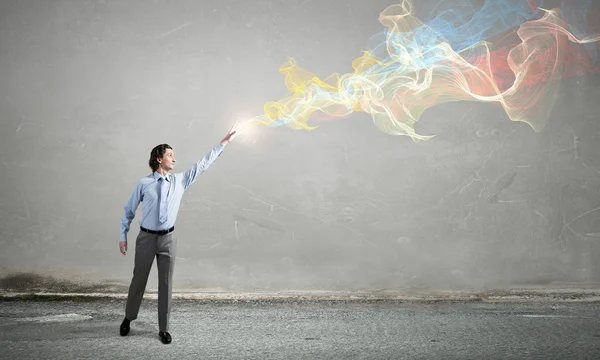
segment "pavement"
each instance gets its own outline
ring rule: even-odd
[[[150,297],[144,299],[138,320],[132,321],[130,334],[126,337],[119,336],[119,326],[123,317],[124,303],[123,298],[87,297],[70,300],[47,297],[24,301],[16,297],[0,300],[0,358],[6,359],[416,359],[600,359],[600,301],[440,301],[368,300],[323,300],[277,299],[265,300],[235,299],[175,300],[173,306],[170,331],[174,341],[167,346],[158,339],[157,302]]]
[[[158,338],[156,289],[148,288],[138,319],[133,322],[130,336],[120,337],[118,329],[123,317],[127,288],[117,284],[81,284],[26,274],[0,278],[0,359],[234,359],[600,359],[600,284],[559,282],[475,291],[465,289],[435,290],[406,288],[389,291],[343,292],[326,291],[226,292],[215,289],[180,289],[173,294],[174,303],[171,321],[172,345],[163,345]]]

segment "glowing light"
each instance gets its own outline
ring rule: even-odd
[[[257,126],[257,122],[253,122],[251,118],[242,115],[237,117],[237,129],[235,139],[234,141],[249,144],[255,144],[260,136],[260,130]]]

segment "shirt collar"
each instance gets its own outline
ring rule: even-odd
[[[161,178],[163,178],[164,177],[161,174],[156,171],[153,174],[155,180],[157,181]],[[169,172],[168,174],[164,176],[165,179],[170,182],[170,178],[171,174]]]

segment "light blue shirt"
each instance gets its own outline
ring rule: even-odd
[[[224,149],[223,145],[220,143],[188,170],[182,173],[167,174],[164,178],[169,182],[167,203],[168,219],[164,224],[159,224],[159,207],[161,180],[163,176],[156,171],[138,181],[131,195],[124,208],[124,214],[122,218],[121,225],[120,241],[127,242],[127,234],[130,229],[130,225],[135,216],[139,204],[142,203],[142,214],[139,223],[140,226],[150,230],[165,230],[170,228],[175,225],[176,220],[182,197],[186,189],[195,182],[200,175],[218,158]]]

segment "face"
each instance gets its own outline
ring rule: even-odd
[[[172,149],[166,149],[166,151],[162,159],[158,159],[159,165],[159,167],[166,171],[170,171],[173,170],[176,162],[174,153]]]

